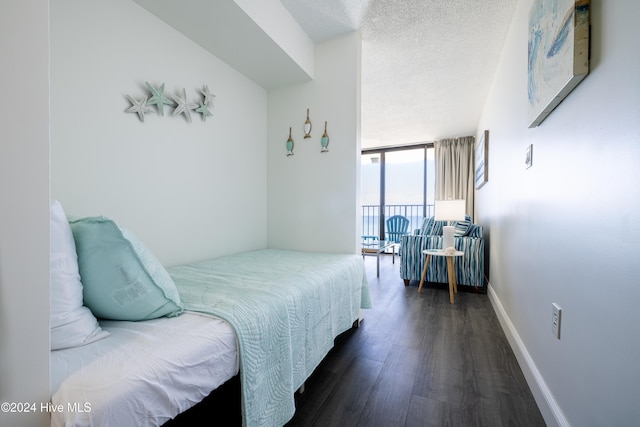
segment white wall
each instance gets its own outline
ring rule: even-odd
[[[304,31],[298,23],[284,6],[280,0],[234,0],[249,17],[293,59],[308,76],[313,77],[314,73],[314,43]]]
[[[48,0],[27,1],[9,0],[0,3],[0,94],[0,189],[0,347],[0,402],[32,402],[36,404],[35,412],[8,413],[0,410],[0,425],[16,427],[48,426],[49,415],[40,409],[40,404],[49,401],[49,147]]]
[[[591,0],[591,73],[538,128],[528,129],[527,108],[527,54],[528,14],[534,0],[520,0],[478,131],[489,129],[489,181],[476,195],[478,220],[487,230],[490,264],[490,295],[549,425],[598,426],[612,425],[623,426],[637,425],[640,414],[638,399],[640,395],[640,312],[637,307],[640,296],[637,261],[640,256],[640,109],[640,57],[637,46],[640,34],[636,21],[640,13],[640,2]],[[551,306],[554,301],[562,307],[561,340],[556,339],[551,332]],[[529,170],[524,167],[525,148],[533,143],[533,165]]]
[[[269,91],[268,110],[268,243],[270,247],[312,251],[355,253],[359,241],[355,231],[360,229],[359,221],[360,137],[360,55],[361,39],[359,31],[316,45],[314,81]],[[320,142],[326,120],[330,143],[328,152],[320,153]],[[312,125],[311,138],[305,140],[303,128],[308,107]],[[291,126],[294,143],[294,155],[287,157],[286,142]]]
[[[167,265],[266,247],[266,166],[267,92],[130,0],[98,1],[62,0],[51,3],[51,79],[52,197],[60,200],[68,214],[76,216],[106,215],[132,230]],[[173,108],[165,107],[165,116],[148,114],[142,124],[136,114],[124,112],[131,105],[124,95],[136,97],[148,96],[145,80],[157,87],[165,83],[165,94],[175,94],[184,87],[189,101],[198,102],[204,83],[216,96],[211,116],[204,123],[199,114],[193,112],[190,124],[183,115],[173,116]]]
[[[0,192],[3,198],[0,232],[0,401],[36,403],[38,411],[28,414],[0,413],[0,425],[23,426],[48,426],[49,416],[38,407],[49,399],[49,197],[60,199],[69,215],[108,215],[135,232],[166,265],[266,246],[267,224],[267,159],[269,163],[269,189],[277,207],[270,214],[275,245],[283,247],[356,252],[357,211],[359,172],[359,83],[360,37],[356,34],[319,45],[316,57],[319,78],[313,83],[275,92],[268,109],[277,123],[267,131],[267,96],[266,92],[128,0],[116,0],[109,2],[65,0],[52,2],[49,15],[49,2],[3,2],[0,11],[0,53],[10,67],[2,67],[0,110],[3,120],[0,129]],[[125,111],[130,106],[124,95],[143,96],[145,79],[156,85],[166,83],[167,93],[185,87],[190,98],[205,83],[217,96],[212,118],[203,124],[197,116],[190,125],[181,117],[148,115],[144,123]],[[296,156],[297,188],[287,187],[290,169],[280,170],[285,153],[281,127],[301,126],[307,106],[312,109],[314,139],[303,149],[300,128]],[[330,153],[320,154],[319,145],[323,119],[329,121]],[[291,231],[285,220],[300,218],[292,231],[305,231],[294,239],[281,239]],[[49,145],[49,101],[51,105],[51,159]]]

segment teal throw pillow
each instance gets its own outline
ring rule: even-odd
[[[443,226],[447,226],[447,221],[434,221],[434,223],[430,233],[432,235],[443,235]]]
[[[434,217],[432,216],[427,218],[427,217],[423,218],[423,222],[419,233],[421,235],[427,235],[431,234],[431,231],[433,227],[434,221]]]
[[[456,221],[454,224],[455,229],[454,230],[454,236],[466,236],[470,229],[472,224],[470,215],[465,215],[465,220],[463,221]]]
[[[104,319],[137,321],[152,319],[165,316],[169,317],[180,315],[184,311],[175,284],[164,267],[150,251],[129,231],[120,227],[113,221],[105,217],[91,217],[70,220],[71,227],[76,247],[80,277],[82,282],[84,304],[89,307],[95,316]]]

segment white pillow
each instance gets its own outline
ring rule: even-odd
[[[79,273],[75,244],[71,229],[61,204],[54,199],[51,203],[50,253],[50,296],[51,350],[81,346],[106,337],[110,333],[102,330],[95,317],[89,309],[83,305],[83,291]]]

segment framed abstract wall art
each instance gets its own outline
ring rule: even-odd
[[[589,71],[590,0],[535,0],[529,16],[528,55],[528,95],[530,128],[538,126],[586,76]]]

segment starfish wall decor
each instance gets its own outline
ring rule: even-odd
[[[131,113],[137,113],[139,117],[140,121],[144,122],[144,114],[150,113],[154,113],[154,110],[148,105],[147,100],[147,96],[139,100],[127,95],[128,100],[133,104],[125,111]]]
[[[172,107],[175,106],[174,102],[168,98],[164,94],[164,83],[157,89],[153,87],[150,83],[146,82],[145,83],[152,95],[149,99],[147,103],[153,105],[154,103],[157,107],[158,113],[162,116],[164,116],[164,104]]]
[[[137,113],[141,121],[144,122],[144,115],[157,112],[160,116],[164,116],[164,106],[174,107],[173,116],[183,114],[188,122],[191,122],[191,111],[201,114],[202,122],[206,121],[207,117],[213,116],[211,110],[215,96],[209,90],[208,85],[204,85],[200,92],[203,99],[193,102],[187,100],[186,91],[184,88],[178,93],[174,95],[165,95],[164,90],[164,83],[157,88],[148,82],[144,82],[151,95],[138,100],[130,95],[126,95],[132,105],[125,111],[129,113]],[[151,108],[155,105],[156,109]]]
[[[191,103],[187,101],[185,88],[182,89],[182,94],[173,95],[172,98],[178,104],[174,110],[173,115],[184,114],[187,119],[187,121],[191,122],[191,118],[190,111],[196,109],[198,104]]]
[[[209,111],[207,102],[199,101],[199,106],[193,110],[196,112],[202,114],[202,120],[205,121],[208,116],[212,116],[213,114]]]
[[[215,97],[215,95],[210,93],[208,87],[208,85],[204,85],[203,89],[201,93],[203,94],[204,98],[204,104],[208,106],[212,106],[213,104],[213,100]]]

